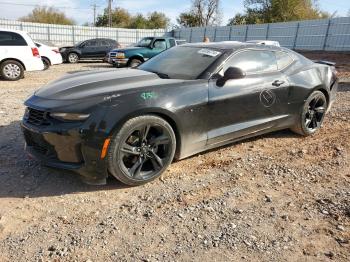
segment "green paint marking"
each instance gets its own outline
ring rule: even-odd
[[[141,98],[145,99],[143,100],[155,99],[159,96],[154,92],[145,92],[141,94]]]

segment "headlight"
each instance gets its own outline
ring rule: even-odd
[[[65,121],[82,121],[86,119],[91,115],[89,114],[85,114],[67,113],[50,113],[50,116],[58,120]]]
[[[29,109],[27,106],[25,109],[24,115],[24,119],[28,119],[29,115]]]
[[[60,47],[59,52],[63,52],[67,49],[65,48],[61,48]]]
[[[116,54],[116,58],[120,59],[124,59],[125,57],[125,53],[119,52]]]

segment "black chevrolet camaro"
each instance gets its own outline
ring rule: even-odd
[[[326,114],[334,100],[337,88],[336,71],[330,63],[324,62],[315,63],[290,50],[284,48],[234,42],[187,44],[172,48],[151,59],[135,69],[112,69],[100,71],[88,71],[69,74],[36,91],[25,103],[27,107],[22,124],[28,153],[42,161],[44,165],[79,172],[87,183],[104,184],[109,173],[127,185],[139,185],[150,181],[158,177],[164,172],[174,159],[182,159],[202,151],[214,148],[242,139],[281,129],[290,129],[305,136],[315,133],[320,127]]]

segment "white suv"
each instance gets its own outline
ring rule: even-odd
[[[3,79],[7,80],[14,81],[18,80],[24,77],[24,70],[29,71],[44,70],[44,65],[40,56],[39,51],[35,44],[31,38],[26,32],[22,31],[4,29],[0,29],[0,75]]]

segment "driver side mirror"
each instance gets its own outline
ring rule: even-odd
[[[245,77],[246,75],[240,68],[234,67],[230,67],[224,72],[224,76],[218,79],[216,83],[218,87],[223,87],[228,80],[239,79],[241,79]]]

